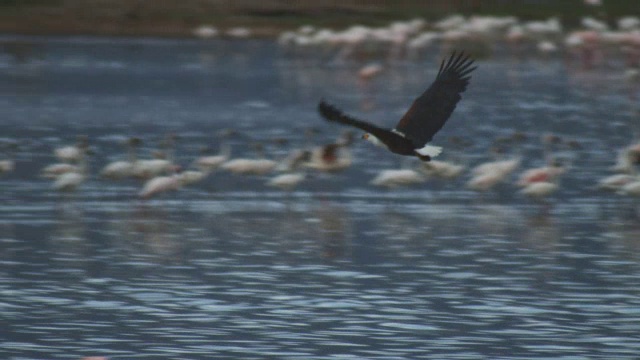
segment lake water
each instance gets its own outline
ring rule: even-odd
[[[445,146],[450,135],[474,140],[463,154],[446,148],[443,157],[456,155],[471,166],[489,159],[488,150],[494,138],[522,131],[529,138],[518,147],[525,168],[543,165],[540,135],[551,132],[581,143],[580,149],[571,151],[572,168],[561,180],[561,189],[544,204],[525,199],[510,182],[482,196],[464,188],[468,175],[449,182],[433,180],[408,189],[380,190],[368,184],[380,169],[399,167],[398,158],[359,140],[353,147],[354,165],[339,174],[311,174],[294,192],[286,193],[265,186],[268,177],[240,177],[217,171],[203,182],[145,202],[135,196],[142,185],[137,181],[112,182],[98,178],[97,171],[107,162],[124,157],[120,141],[134,134],[143,140],[142,156],[148,156],[167,133],[178,134],[177,160],[186,167],[204,145],[218,149],[217,131],[231,128],[239,133],[230,140],[234,156],[253,156],[252,143],[264,142],[266,156],[282,159],[291,148],[330,142],[344,129],[322,122],[314,108],[322,97],[359,116],[391,126],[435,75],[441,54],[435,52],[418,61],[392,63],[380,77],[365,85],[355,77],[359,64],[333,62],[330,55],[291,58],[267,40],[201,42],[184,40],[3,37],[0,58],[0,139],[17,143],[15,172],[0,176],[0,357],[7,359],[76,359],[85,356],[105,356],[111,359],[427,359],[637,359],[640,353],[640,225],[637,202],[593,189],[597,180],[609,174],[617,149],[631,142],[640,122],[635,89],[624,80],[622,68],[614,66],[575,71],[559,58],[519,60],[504,55],[482,60],[461,103],[435,142]],[[78,134],[89,135],[91,178],[74,194],[57,194],[49,181],[38,176],[40,169],[54,161],[53,148],[74,142]],[[309,141],[303,133],[312,126],[320,131]],[[271,140],[285,138],[286,146]]]

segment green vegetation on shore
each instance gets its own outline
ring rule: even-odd
[[[30,34],[144,35],[159,36],[189,36],[193,28],[203,24],[209,24],[223,29],[236,26],[250,27],[258,36],[272,36],[283,30],[296,28],[302,25],[311,25],[336,28],[342,28],[353,24],[372,25],[383,25],[394,20],[404,20],[417,17],[433,20],[455,13],[467,15],[512,15],[524,20],[543,19],[556,15],[568,27],[577,26],[582,16],[596,16],[612,24],[621,16],[640,15],[640,8],[636,0],[604,0],[601,7],[588,6],[581,0],[400,0],[393,1],[379,0],[366,1],[344,0],[292,0],[288,1],[268,0],[253,1],[247,0],[32,0],[0,0],[0,32]]]

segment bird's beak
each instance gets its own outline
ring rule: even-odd
[[[364,133],[366,134],[363,134],[361,138],[365,140],[367,140],[369,138],[369,134],[368,133]]]

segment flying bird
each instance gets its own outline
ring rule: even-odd
[[[441,152],[441,147],[426,145],[443,126],[452,113],[461,97],[461,93],[465,91],[470,79],[470,74],[476,67],[471,67],[475,61],[461,51],[458,55],[454,51],[447,61],[443,60],[435,80],[425,92],[416,99],[394,129],[388,130],[350,116],[323,100],[318,104],[318,111],[326,120],[358,128],[365,131],[363,138],[375,144],[385,146],[394,153],[406,156],[415,156],[424,161],[429,161]]]

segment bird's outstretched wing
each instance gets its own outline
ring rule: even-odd
[[[383,138],[391,133],[391,131],[381,128],[369,123],[357,119],[343,113],[342,111],[322,100],[321,100],[318,106],[319,113],[327,120],[332,122],[336,122],[341,124],[355,127],[370,133],[378,138]]]
[[[470,79],[470,74],[476,67],[471,67],[474,61],[462,52],[458,54],[454,51],[449,59],[442,61],[437,77],[427,90],[419,97],[415,99],[412,105],[399,122],[396,128],[412,141],[416,147],[420,147],[429,142],[432,138],[443,126],[452,113],[461,97],[461,93],[465,91]]]

